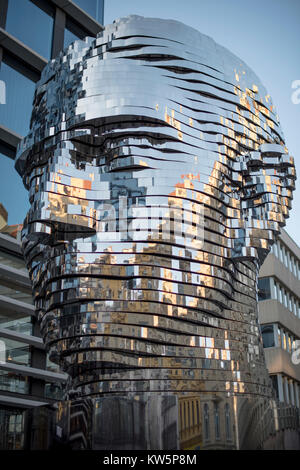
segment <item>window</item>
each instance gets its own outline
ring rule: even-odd
[[[27,273],[27,271],[23,257],[20,257],[12,255],[0,249],[0,263],[17,269],[22,270]]]
[[[282,263],[283,261],[283,248],[280,242],[278,242],[279,252],[279,258]]]
[[[279,299],[280,303],[284,304],[283,303],[283,291],[282,287],[279,287]]]
[[[277,375],[272,375],[270,376],[272,383],[274,392],[275,392],[276,399],[278,400],[279,399],[278,384],[278,380]]]
[[[26,135],[28,133],[32,108],[32,103],[35,87],[35,83],[17,71],[5,62],[1,62],[1,79],[6,83],[6,105],[0,105],[0,123],[22,136]],[[16,176],[21,181],[16,172]]]
[[[196,404],[196,424],[199,425],[200,423],[199,407],[199,403],[197,399]]]
[[[294,256],[291,256],[291,268],[293,275],[297,277],[296,261]]]
[[[46,383],[45,386],[44,392],[44,396],[45,398],[49,398],[57,400],[62,400],[63,398],[64,393],[63,388],[61,384],[53,383]]]
[[[7,32],[11,34],[35,51],[47,59],[50,59],[52,39],[53,23],[53,10],[49,4],[47,8],[47,13],[33,3],[29,0],[9,0],[8,5],[6,28]]]
[[[288,341],[288,351],[291,352],[292,352],[292,342],[293,342],[292,338],[290,334],[287,335]]]
[[[231,440],[231,431],[230,414],[230,408],[228,402],[225,406],[225,424],[226,440]]]
[[[0,371],[0,390],[1,390],[18,393],[23,394],[28,394],[29,392],[29,384],[28,377],[25,377],[14,373],[1,370]]]
[[[283,289],[284,299],[284,305],[287,309],[288,308],[287,297],[287,293],[285,289]]]
[[[204,436],[205,440],[209,440],[210,436],[209,423],[209,411],[208,404],[204,404]]]
[[[285,257],[284,255],[285,266],[289,269],[289,253],[287,249],[288,248],[284,248],[284,253]]]
[[[5,345],[6,357],[6,363],[12,363],[16,364],[29,366],[31,362],[31,355],[30,346],[25,343],[6,338],[1,337],[1,341],[3,341]]]
[[[266,300],[271,298],[270,279],[271,278],[260,278],[258,281],[258,299],[259,301]]]
[[[275,299],[277,299],[280,303],[280,298],[279,285],[275,280],[274,283],[274,287],[275,295]]]
[[[263,346],[264,348],[273,347],[275,346],[274,329],[273,325],[272,324],[270,325],[263,325],[261,326],[261,330],[263,342]]]
[[[60,372],[61,369],[60,369],[59,365],[58,365],[50,360],[49,357],[48,353],[47,355],[46,364],[46,370],[53,372]]]
[[[33,326],[31,322],[31,317],[27,316],[20,317],[18,316],[14,319],[13,320],[13,315],[9,312],[5,313],[5,309],[1,311],[0,312],[0,328],[4,328],[9,330],[18,332],[23,334],[32,335],[32,329]]]
[[[287,249],[285,247],[284,250],[284,255],[285,265],[289,270],[289,253]]]
[[[293,258],[293,273],[296,278],[297,276],[297,262],[295,258]]]
[[[293,311],[293,298],[291,294],[289,293],[288,292],[289,305],[289,309],[292,313]]]
[[[215,425],[215,436],[216,440],[220,439],[220,425],[219,410],[219,406],[216,402],[214,406]]]
[[[84,31],[68,17],[66,19],[66,27],[64,33],[64,49],[68,46],[73,42],[78,39],[82,39],[86,37],[87,35],[85,31]]]
[[[276,281],[270,278],[270,283],[271,287],[273,286],[272,294],[272,298],[274,298],[284,305],[292,313],[296,316],[298,316],[298,301],[293,294],[285,289]],[[263,300],[264,295],[268,295],[268,291],[266,292],[261,288],[258,295],[259,300]],[[259,287],[264,285],[260,282],[258,283]],[[264,278],[258,281],[265,279],[269,278]]]
[[[24,291],[18,291],[14,286],[10,287],[1,284],[1,279],[0,282],[0,295],[2,295],[27,303],[32,304],[32,295],[30,291],[26,289],[26,293],[24,288]]]
[[[284,379],[284,390],[285,402],[288,403],[290,402],[289,397],[289,392],[288,381],[286,377]]]
[[[98,22],[103,25],[103,20],[104,2],[103,0],[73,0],[78,6],[91,16]]]
[[[22,450],[24,443],[24,421],[23,410],[13,409],[0,409],[0,449],[3,450]]]
[[[74,41],[79,39],[79,37],[77,36],[69,30],[67,29],[65,29],[64,34],[64,48],[65,48],[70,45]]]
[[[280,348],[282,344],[281,329],[278,325],[278,345]]]
[[[297,302],[294,296],[293,299],[293,312],[296,317],[297,315]]]
[[[287,345],[286,334],[283,330],[282,333],[282,348],[286,350],[287,349]]]

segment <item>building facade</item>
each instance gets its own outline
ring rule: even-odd
[[[102,28],[104,5],[104,0],[0,0],[0,159],[1,184],[4,189],[3,193],[8,195],[2,201],[8,212],[10,217],[21,210],[25,215],[28,209],[28,200],[15,173],[13,160],[15,156],[16,148],[21,138],[28,133],[35,84],[39,80],[42,70],[49,60],[57,56],[60,50],[67,46],[76,39],[88,36],[94,37]],[[14,200],[8,194],[15,193],[18,200]],[[20,223],[22,220],[15,220],[10,223]]]
[[[60,373],[57,366],[50,361],[46,355],[35,317],[30,284],[27,271],[20,248],[20,243],[9,233],[0,233],[0,357],[0,449],[22,449],[25,442],[24,428],[25,424],[25,409],[56,401],[61,397],[62,388],[66,378],[65,374]]]
[[[58,372],[58,367],[47,357],[35,318],[28,273],[21,253],[19,237],[20,226],[7,226],[7,213],[13,212],[16,206],[24,206],[24,217],[27,209],[25,199],[20,191],[21,183],[17,178],[14,168],[14,160],[17,146],[20,140],[28,131],[35,84],[39,79],[42,71],[47,62],[76,39],[88,36],[94,37],[102,29],[104,5],[104,0],[0,0],[0,165],[1,171],[0,184],[5,188],[7,183],[7,200],[3,201],[5,208],[1,205],[0,210],[0,392],[0,449],[19,449],[25,447],[25,411],[29,408],[53,402],[61,397],[61,385],[65,380],[65,375]]]
[[[278,400],[283,403],[290,404],[299,408],[300,390],[300,284],[300,249],[283,229],[277,241],[273,246],[270,253],[262,266],[258,283],[259,289],[259,317],[267,366],[269,371]]]

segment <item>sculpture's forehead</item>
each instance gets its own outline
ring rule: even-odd
[[[159,50],[162,62],[184,60],[181,65],[188,70],[196,72],[201,71],[201,66],[210,69],[210,75],[236,85],[242,90],[255,88],[257,96],[262,103],[270,108],[270,99],[256,74],[239,58],[208,36],[178,21],[153,18],[146,18],[132,15],[126,18],[122,18],[105,27],[95,40],[87,38],[83,41],[77,40],[44,68],[41,79],[36,88],[47,86],[51,82],[50,78],[59,75],[60,82],[72,80],[81,75],[82,69],[88,70],[89,74],[93,75],[99,68],[108,66],[107,60],[112,70],[120,67],[120,62],[114,59],[132,58],[136,60],[127,60],[127,69],[137,69],[136,65],[145,65],[143,61],[147,61],[152,72],[160,58],[155,56],[155,49]]]
[[[246,64],[229,51],[216,43],[209,37],[177,21],[132,16],[118,20],[114,24],[106,26],[96,39],[87,38],[83,41],[77,40],[46,66],[37,85],[32,117],[31,132],[23,141],[19,154],[50,137],[82,125],[87,122],[95,126],[99,117],[108,122],[120,116],[141,116],[161,122],[184,122],[184,115],[194,119],[204,120],[204,113],[209,113],[208,125],[217,124],[223,125],[226,119],[232,115],[243,125],[246,117],[252,127],[245,132],[245,138],[249,136],[248,132],[256,132],[255,124],[272,134],[274,128],[281,137],[278,119],[270,97],[255,74]]]

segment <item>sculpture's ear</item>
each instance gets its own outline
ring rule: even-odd
[[[287,154],[287,150],[282,145],[274,144],[262,144],[257,151],[250,152],[241,156],[234,164],[233,180],[236,184],[232,196],[240,200],[240,220],[235,221],[236,225],[232,234],[232,258],[257,258],[260,265],[264,261],[277,235],[285,224],[285,220],[288,216],[291,207],[292,193],[295,187],[296,174],[293,157]]]

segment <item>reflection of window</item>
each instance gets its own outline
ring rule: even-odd
[[[64,34],[64,48],[66,47],[76,40],[79,39],[78,36],[77,36],[69,30],[67,29],[65,29]]]
[[[271,297],[270,282],[270,278],[260,278],[258,281],[258,300],[263,300],[270,299]]]
[[[205,440],[209,440],[210,436],[209,429],[209,411],[208,404],[204,404],[204,436]]]
[[[8,2],[7,20],[6,23],[6,30],[15,37],[47,59],[50,59],[53,24],[53,10],[49,1],[44,3],[47,13],[37,6],[32,2],[28,0],[18,1],[14,0]]]
[[[225,426],[226,438],[227,440],[231,440],[231,431],[230,414],[230,408],[228,402],[225,406]]]
[[[220,427],[219,410],[219,406],[216,402],[214,406],[215,424],[215,436],[216,440],[219,439],[220,439]]]
[[[274,332],[274,328],[273,325],[262,325],[261,327],[261,331],[263,342],[263,346],[264,348],[273,347],[275,346]]]
[[[103,0],[73,0],[77,5],[91,16],[98,22],[103,25]]]
[[[30,80],[3,61],[1,64],[1,79],[5,81],[6,85],[6,106],[0,106],[0,123],[21,135],[25,135],[28,134],[30,118],[32,107],[32,101],[35,87],[35,83]]]
[[[82,28],[71,20],[68,16],[66,19],[66,27],[64,33],[64,48],[68,46],[73,42],[78,39],[82,39],[87,35],[85,31],[82,30]]]

